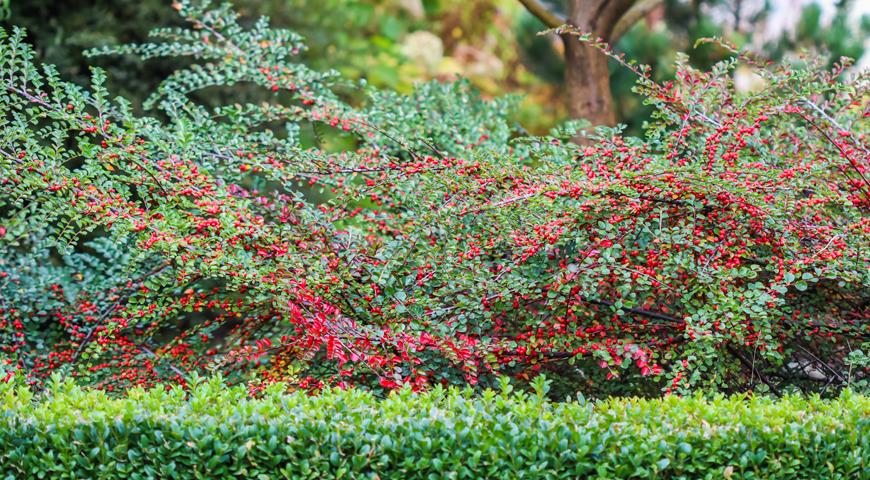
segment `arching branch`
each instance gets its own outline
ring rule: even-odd
[[[543,4],[537,0],[519,0],[525,7],[528,11],[536,17],[549,28],[555,28],[567,23],[567,20],[549,9]]]
[[[614,26],[608,39],[609,43],[614,44],[633,26],[642,18],[659,6],[663,0],[639,0],[631,6],[631,8],[621,16]]]

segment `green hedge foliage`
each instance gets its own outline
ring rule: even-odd
[[[97,478],[114,479],[163,478],[373,478],[529,478],[844,479],[866,479],[870,468],[870,398],[847,391],[834,400],[790,396],[780,400],[738,397],[638,399],[580,400],[557,403],[547,401],[544,382],[537,382],[535,394],[517,393],[504,382],[501,391],[435,390],[420,394],[401,391],[382,399],[360,390],[332,391],[318,396],[284,393],[275,385],[258,398],[250,398],[243,388],[227,388],[217,379],[195,384],[186,392],[180,388],[130,391],[125,398],[113,398],[100,391],[82,389],[68,382],[56,382],[48,394],[38,397],[25,387],[0,384],[0,469],[7,478]]]

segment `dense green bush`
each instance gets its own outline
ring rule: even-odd
[[[545,396],[547,385],[538,378],[534,394],[513,393],[505,382],[500,391],[445,390],[440,387],[419,395],[403,389],[382,399],[362,390],[334,390],[318,396],[282,393],[280,386],[270,387],[261,398],[251,399],[243,388],[225,388],[219,379],[195,384],[187,393],[182,389],[132,389],[125,398],[111,398],[101,391],[82,389],[68,382],[55,382],[45,396],[36,397],[28,388],[0,384],[0,470],[9,478],[277,478],[684,478],[867,479],[870,454],[870,398],[846,391],[836,400],[790,396],[780,400],[758,397],[666,397],[658,400],[620,399],[550,403]]]
[[[0,380],[24,377],[36,387],[53,372],[109,391],[172,382],[184,384],[191,374],[221,373],[256,390],[278,380],[302,388],[362,386],[382,391],[412,384],[417,390],[445,384],[492,386],[500,373],[524,382],[542,370],[559,377],[564,390],[589,394],[712,391],[784,394],[797,390],[833,395],[841,388],[866,389],[870,378],[870,176],[866,95],[870,75],[843,76],[848,61],[830,71],[814,59],[770,66],[739,53],[703,72],[680,60],[675,82],[655,83],[649,69],[614,58],[638,76],[637,90],[656,111],[643,138],[627,136],[619,129],[598,129],[583,148],[566,141],[579,133],[566,126],[546,137],[528,136],[509,126],[511,100],[486,101],[465,83],[420,85],[409,96],[358,87],[369,99],[361,105],[344,101],[345,78],[304,64],[305,45],[298,33],[242,18],[231,8],[194,0],[173,3],[187,27],[155,29],[152,43],[107,47],[90,53],[184,61],[147,99],[143,116],[106,87],[107,74],[96,68],[88,88],[66,81],[57,69],[39,62],[20,28],[0,36],[0,331]],[[757,71],[761,90],[742,93],[732,79],[739,66]],[[232,103],[219,105],[200,100],[216,91]],[[303,142],[306,132],[327,141]]]

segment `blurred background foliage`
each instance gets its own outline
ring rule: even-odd
[[[513,120],[526,131],[541,134],[565,118],[562,84],[563,63],[561,38],[537,34],[546,28],[516,0],[236,0],[232,1],[246,17],[270,16],[275,25],[293,29],[307,38],[306,62],[319,69],[338,69],[348,80],[363,80],[370,85],[403,93],[410,92],[417,81],[466,77],[488,98],[516,92],[523,98]],[[638,23],[615,46],[629,57],[652,66],[658,79],[671,77],[677,52],[686,52],[694,65],[706,67],[730,53],[713,45],[692,48],[698,38],[720,36],[744,48],[751,48],[774,60],[805,50],[829,54],[832,62],[842,55],[860,59],[870,31],[870,17],[855,17],[855,1],[829,1],[824,5],[798,0],[667,0]],[[3,27],[24,26],[43,61],[56,65],[65,77],[83,83],[90,77],[82,50],[103,45],[144,41],[152,26],[178,24],[179,20],[167,0],[0,0],[0,15],[4,15]],[[109,72],[111,90],[138,103],[173,68],[166,60],[143,64],[129,59],[102,57],[95,61]],[[634,133],[638,133],[650,110],[631,92],[635,80],[630,72],[611,64],[611,84],[620,120]],[[771,36],[769,25],[782,7],[802,10],[796,20]],[[350,86],[345,94],[363,99],[360,89]],[[541,1],[558,12],[560,0]],[[744,72],[750,82],[752,72]]]

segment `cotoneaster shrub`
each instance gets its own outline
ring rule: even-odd
[[[581,148],[567,140],[578,132],[566,126],[549,137],[526,137],[510,127],[511,100],[483,101],[466,83],[421,85],[409,96],[373,91],[365,105],[348,105],[341,91],[361,87],[293,61],[304,46],[300,37],[262,21],[245,28],[230,7],[183,1],[173,4],[190,27],[154,31],[155,43],[107,48],[94,53],[189,58],[190,66],[169,76],[145,104],[154,116],[136,116],[127,102],[106,92],[99,68],[87,88],[63,81],[51,66],[35,65],[21,30],[6,34],[0,43],[2,129],[0,137],[0,349],[6,381],[21,375],[37,385],[52,372],[108,390],[186,380],[194,372],[219,372],[256,390],[279,379],[296,388],[357,385],[391,389],[407,383],[418,389],[437,384],[491,384],[498,372],[526,380],[542,369],[558,375],[561,389],[592,392],[725,391],[822,391],[867,385],[870,284],[867,73],[842,77],[847,62],[828,72],[809,59],[786,65],[765,65],[738,55],[703,72],[680,62],[675,83],[653,84],[646,68],[625,63],[638,74],[638,92],[658,111],[643,138],[623,137],[618,129],[599,129]],[[763,80],[762,90],[736,93],[730,74],[739,62],[749,63]],[[258,100],[217,106],[197,103],[197,94],[217,89],[228,99],[237,87]]]
[[[670,479],[870,479],[870,399],[847,391],[833,400],[791,396],[778,400],[761,397],[669,397],[654,400],[614,399],[596,403],[581,401],[550,403],[545,398],[546,383],[535,381],[535,394],[513,393],[508,385],[476,395],[469,390],[435,388],[419,395],[406,389],[380,399],[359,389],[325,391],[321,395],[285,394],[281,385],[266,389],[261,398],[251,399],[243,387],[226,388],[220,378],[184,389],[132,389],[122,398],[112,398],[99,391],[81,389],[71,383],[54,383],[42,397],[23,387],[0,386],[0,468],[7,478],[54,478],[58,477],[114,479],[139,478],[232,478],[287,479],[319,478]]]

